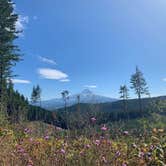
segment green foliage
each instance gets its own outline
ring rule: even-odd
[[[138,68],[137,66],[136,69],[135,75],[134,73],[131,77],[131,84],[132,84],[131,88],[135,90],[136,95],[138,95],[138,97],[141,97],[142,94],[144,94],[148,95],[149,94],[147,84],[144,77],[143,78],[143,74]]]
[[[149,95],[149,93],[148,89],[147,84],[144,77],[143,78],[143,74],[138,68],[137,66],[136,69],[135,75],[134,73],[131,77],[131,84],[132,84],[131,88],[135,90],[135,93],[138,97],[139,101],[140,111],[142,111],[142,107],[141,98],[143,94],[148,95]]]
[[[35,103],[40,102],[40,107],[41,105],[41,89],[39,85],[35,86],[37,87],[34,86],[32,91],[31,98],[32,103]]]
[[[123,98],[124,107],[124,111],[127,111],[127,101],[129,97],[128,91],[129,91],[126,85],[122,85],[124,86],[120,86],[120,92],[119,92],[121,96],[120,97],[122,100]]]
[[[12,68],[20,58],[20,56],[18,53],[18,48],[15,44],[14,46],[14,41],[17,37],[17,33],[16,27],[15,25],[18,18],[18,15],[14,13],[13,4],[11,0],[1,0],[0,3],[0,104],[1,108],[0,109],[1,112],[5,112],[7,104],[6,105],[7,99],[7,90],[8,80],[13,76],[12,73]]]
[[[4,112],[0,112],[0,127],[4,126],[3,127],[9,126],[7,125],[9,124],[6,116],[4,113]]]

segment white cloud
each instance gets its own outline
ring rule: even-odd
[[[162,78],[164,79],[162,80],[166,82],[166,78]]]
[[[42,62],[50,64],[56,65],[56,62],[53,60],[45,57],[39,56],[39,58]]]
[[[68,75],[65,73],[61,71],[55,69],[47,68],[40,68],[39,67],[38,72],[42,78],[56,80],[61,80],[68,79]]]
[[[16,30],[20,32],[19,34],[20,36],[21,32],[25,29],[26,23],[27,25],[29,21],[29,17],[27,16],[25,16],[19,15],[18,20],[16,22],[15,27],[16,25]]]
[[[32,83],[28,80],[16,79],[11,79],[11,81],[15,84],[29,84]]]
[[[61,79],[60,82],[70,82],[70,79]]]
[[[88,88],[97,88],[97,86],[95,85],[86,85],[83,87]]]

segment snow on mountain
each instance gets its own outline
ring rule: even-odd
[[[80,98],[80,103],[84,103],[95,104],[100,103],[113,102],[118,100],[116,99],[107,97],[99,95],[94,94],[93,92],[88,89],[86,89],[81,92],[81,93],[73,95],[70,95],[68,100],[67,101],[67,106],[71,106],[78,103],[78,99],[77,96],[81,97]],[[45,101],[42,101],[42,107],[49,110],[54,110],[58,108],[63,108],[64,106],[64,100],[61,98],[57,98],[49,100]]]

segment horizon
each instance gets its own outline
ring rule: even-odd
[[[19,75],[13,81],[15,89],[30,99],[33,86],[39,84],[42,90],[42,100],[47,100],[57,98],[63,90],[68,90],[73,94],[79,93],[86,88],[90,89],[96,94],[113,98],[119,98],[119,86],[125,84],[130,88],[130,79],[135,70],[136,64],[143,73],[148,85],[152,97],[161,96],[166,95],[166,67],[165,63],[166,59],[165,52],[166,35],[165,31],[166,25],[164,21],[166,14],[166,4],[163,0],[155,1],[150,1],[136,0],[133,2],[128,2],[112,0],[112,1],[107,0],[103,1],[96,0],[88,1],[79,1],[73,0],[69,2],[65,0],[63,2],[51,0],[45,1],[24,1],[14,0],[15,4],[15,12],[19,14],[19,19],[16,25],[18,30],[23,30],[16,42],[21,49],[20,53],[23,54],[23,61],[19,62],[14,69],[14,74]],[[130,98],[137,98],[133,90],[129,90]]]
[[[109,98],[112,99],[114,99],[118,101],[120,100],[124,100],[119,97],[115,98],[108,96],[107,96],[100,94],[96,93],[92,90],[88,89],[89,90],[90,90],[93,95],[96,95]],[[56,97],[47,99],[45,100],[41,100],[44,101],[49,101],[57,99],[62,99],[63,101],[61,94],[57,95]],[[70,93],[69,91],[69,98],[74,96],[77,95],[81,95],[82,94],[84,90],[88,90],[87,89],[83,89],[81,92],[77,93]],[[129,97],[128,100],[136,100],[139,98],[136,96],[132,97],[133,98]],[[150,97],[150,98],[161,97],[166,96],[164,95],[158,95],[160,96],[157,95],[155,96],[150,96]],[[145,96],[142,96],[142,99],[149,98],[149,97],[149,96],[143,95]]]

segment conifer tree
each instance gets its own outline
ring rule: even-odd
[[[61,94],[64,101],[65,107],[65,112],[67,108],[67,101],[69,98],[69,91],[65,90],[61,93]]]
[[[18,32],[16,29],[16,23],[18,19],[18,15],[14,13],[13,4],[11,0],[1,0],[0,3],[0,111],[6,114],[7,100],[7,90],[8,80],[13,76],[12,72],[12,68],[16,63],[16,62],[20,60],[20,56],[18,53],[18,48],[15,44],[14,46],[14,41],[18,36]]]
[[[129,97],[128,91],[129,91],[126,85],[122,85],[121,87],[120,85],[120,92],[119,92],[121,96],[120,97],[123,101],[124,107],[124,111],[127,111],[127,101]]]
[[[41,106],[41,93],[42,91],[39,85],[37,85],[36,88],[36,99],[40,104],[40,108]]]
[[[35,86],[34,85],[32,90],[31,97],[31,101],[34,105],[37,101],[36,99],[36,95],[37,95]]]
[[[132,84],[131,88],[135,90],[135,94],[138,96],[139,106],[140,111],[142,111],[142,99],[141,101],[142,95],[149,95],[149,93],[146,81],[144,77],[142,72],[137,68],[139,67],[136,67],[136,71],[131,77],[131,86]]]
[[[33,86],[32,94],[31,95],[31,99],[32,103],[35,103],[40,102],[40,107],[41,105],[41,89],[39,85],[35,86],[37,87]]]

